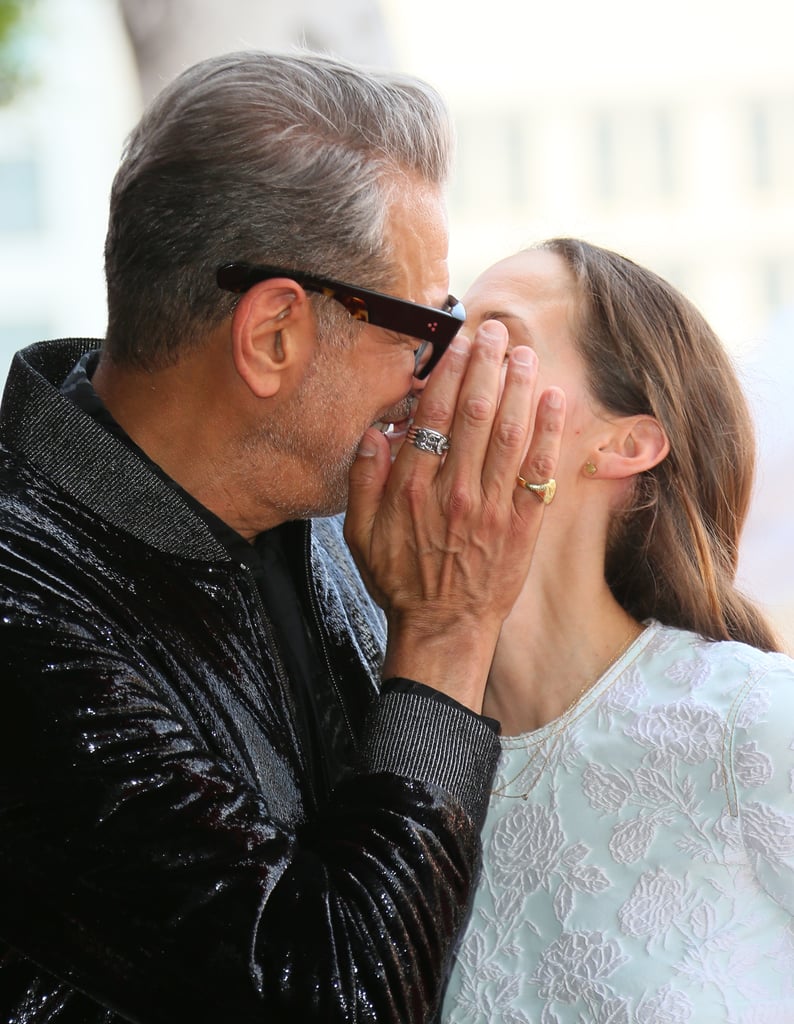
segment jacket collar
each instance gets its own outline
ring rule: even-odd
[[[0,438],[8,447],[21,453],[78,502],[104,520],[165,553],[202,560],[229,560],[229,555],[204,522],[165,481],[161,479],[127,446],[59,392],[60,385],[82,355],[102,345],[97,339],[68,339],[37,343],[17,353],[12,361],[0,411]]]

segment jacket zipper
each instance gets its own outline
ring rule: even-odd
[[[289,678],[284,665],[272,625],[266,611],[252,572],[244,562],[239,562],[239,566],[249,581],[260,618],[264,627],[267,641],[272,652],[281,685],[289,687]]]
[[[250,568],[243,562],[239,562],[239,566],[248,580],[253,593],[256,606],[275,665],[280,684],[290,705],[293,719],[293,726],[299,733],[290,680],[283,661],[272,624],[268,616],[258,588]],[[310,772],[304,770],[304,776],[316,802],[316,791]]]

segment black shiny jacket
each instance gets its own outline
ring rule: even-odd
[[[0,413],[0,1020],[17,1024],[94,1024],[116,1022],[253,1022],[410,1024],[431,1019],[437,1007],[454,938],[460,929],[479,856],[478,835],[497,752],[496,735],[482,719],[413,688],[376,693],[375,684],[383,638],[379,616],[358,583],[335,520],[295,527],[305,551],[305,586],[316,614],[332,692],[336,678],[365,696],[369,717],[351,715],[337,755],[343,769],[328,790],[318,786],[301,714],[269,638],[269,627],[248,572],[232,562],[199,517],[126,446],[60,394],[57,387],[80,355],[97,342],[67,341],[36,345],[15,357]]]

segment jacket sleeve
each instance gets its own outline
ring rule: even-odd
[[[309,820],[286,824],[260,791],[205,742],[161,686],[155,687],[140,666],[116,656],[90,631],[45,632],[23,611],[5,616],[0,627],[3,660],[0,744],[0,934],[9,944],[102,1005],[139,1024],[198,1021],[413,1024],[431,1019],[438,1005],[453,943],[461,927],[479,859],[479,831],[499,744],[488,723],[456,706],[410,691],[380,695],[368,726],[362,770],[337,788],[330,802]]]

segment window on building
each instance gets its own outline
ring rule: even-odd
[[[597,198],[606,203],[656,200],[674,195],[677,188],[676,171],[676,127],[673,112],[667,109],[626,109],[597,111],[590,116],[594,173],[591,179]]]
[[[794,252],[790,255],[767,259],[761,266],[761,282],[762,300],[769,316],[785,307],[794,307]]]
[[[781,96],[755,100],[749,104],[747,117],[750,163],[749,173],[753,186],[761,192],[784,191],[790,194],[794,193],[794,96]]]
[[[529,126],[527,118],[519,112],[493,110],[465,114],[456,118],[457,132],[457,152],[452,194],[452,200],[458,209],[477,212],[492,210],[505,210],[526,205],[532,192],[530,179],[531,169],[529,158]]]
[[[8,234],[39,231],[42,225],[41,181],[38,166],[34,159],[0,159],[0,234]]]

